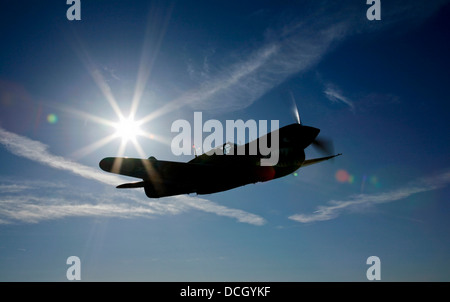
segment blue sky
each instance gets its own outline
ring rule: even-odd
[[[1,62],[0,67],[0,281],[66,281],[67,257],[80,257],[83,281],[365,281],[369,256],[380,257],[383,281],[450,281],[449,203],[450,162],[448,85],[450,80],[449,1],[382,1],[380,21],[368,21],[366,1],[286,1],[282,4],[269,1],[82,1],[81,5],[81,21],[67,21],[65,1],[6,1],[0,13]],[[294,122],[291,95],[296,101],[303,123],[321,129],[321,137],[331,138],[340,158],[299,170],[297,175],[210,195],[195,195],[148,199],[142,190],[117,190],[114,186],[132,179],[102,172],[97,162],[107,156],[150,157],[164,160],[189,161],[193,156],[174,156],[170,148],[172,123],[178,119],[193,120],[194,112],[202,112],[204,120],[279,120],[280,127]],[[110,124],[118,121],[118,113],[126,116],[134,112],[147,136],[137,137],[137,144],[122,145]],[[307,159],[319,156],[313,149],[307,148]]]

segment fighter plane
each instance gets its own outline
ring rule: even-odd
[[[244,145],[237,146],[231,143],[227,143],[220,146],[221,150],[212,150],[200,155],[185,163],[181,162],[158,160],[154,157],[146,159],[118,157],[108,157],[101,160],[99,166],[104,171],[142,179],[142,181],[117,185],[118,189],[131,188],[143,188],[148,198],[157,198],[176,195],[195,193],[200,194],[210,194],[224,191],[250,184],[268,181],[289,175],[301,168],[337,157],[342,154],[329,155],[330,149],[327,143],[316,138],[321,130],[309,126],[305,126],[300,123],[295,123],[280,128]],[[239,155],[239,148],[244,148],[244,151],[248,151],[251,144],[259,144],[263,140],[269,141],[274,134],[278,135],[279,142],[278,155],[278,162],[274,165],[265,166],[261,164],[261,159],[267,156],[258,151],[254,156],[247,152],[242,152],[246,155]],[[328,153],[328,156],[311,159],[305,159],[305,149],[311,145],[315,146],[324,152]],[[234,152],[214,152],[217,151],[224,151],[232,147]]]

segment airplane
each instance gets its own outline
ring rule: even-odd
[[[152,156],[146,159],[119,157],[109,157],[102,159],[99,163],[100,168],[107,172],[138,178],[143,181],[122,184],[115,187],[120,189],[131,188],[143,188],[147,197],[154,198],[195,193],[199,195],[216,193],[255,183],[268,181],[289,175],[301,168],[334,158],[341,155],[341,153],[313,159],[305,159],[305,149],[311,145],[318,147],[322,151],[330,154],[329,144],[316,138],[321,130],[297,122],[280,128],[244,145],[237,146],[231,143],[226,143],[216,148],[222,148],[222,154],[214,149],[200,155],[187,162],[179,162],[159,160]],[[278,162],[274,165],[265,166],[260,164],[261,158],[268,157],[263,155],[258,151],[256,155],[251,155],[247,151],[244,156],[237,152],[241,147],[248,151],[251,143],[259,144],[262,139],[271,142],[271,137],[276,131],[279,139]],[[225,152],[227,148],[234,148],[234,152]]]

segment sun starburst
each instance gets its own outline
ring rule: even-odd
[[[115,130],[116,128],[115,136],[120,138],[125,142],[132,141],[136,141],[136,137],[144,134],[144,133],[140,128],[140,124],[131,117],[127,118],[122,118],[119,122],[115,124]]]
[[[116,121],[106,119],[102,117],[75,109],[61,108],[86,120],[89,120],[102,125],[108,126],[112,128],[112,133],[74,152],[72,155],[79,157],[84,156],[113,141],[119,139],[121,140],[116,156],[124,156],[127,145],[131,142],[140,156],[147,157],[138,140],[139,137],[160,142],[165,144],[170,145],[170,141],[166,138],[143,130],[142,126],[159,116],[169,111],[173,107],[163,110],[159,109],[138,120],[136,114],[147,83],[151,73],[151,69],[162,40],[165,34],[166,28],[170,15],[170,11],[163,14],[166,18],[160,19],[155,23],[154,13],[150,14],[145,32],[142,53],[138,70],[138,74],[133,96],[130,100],[130,108],[128,118],[123,112],[120,107],[108,82],[104,77],[104,72],[98,68],[90,56],[82,40],[76,36],[76,51],[95,83],[102,93],[104,97],[113,110],[117,118]],[[156,49],[150,49],[151,45],[156,45]]]

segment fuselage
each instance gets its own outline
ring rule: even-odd
[[[312,143],[319,133],[319,129],[298,124],[292,124],[271,132],[255,140],[244,145],[238,146],[233,145],[234,151],[227,154],[203,154],[186,163],[164,161],[153,159],[122,159],[120,163],[118,158],[105,158],[100,163],[100,167],[106,171],[139,178],[143,180],[142,184],[148,197],[159,197],[191,193],[208,194],[227,190],[252,183],[263,182],[288,175],[300,168],[305,159],[304,149]],[[272,144],[277,143],[278,147],[269,154],[264,154],[260,152],[259,144],[267,146],[267,142]],[[261,159],[270,157],[277,160],[274,165],[261,165]],[[257,145],[256,152],[250,152],[253,143]]]

